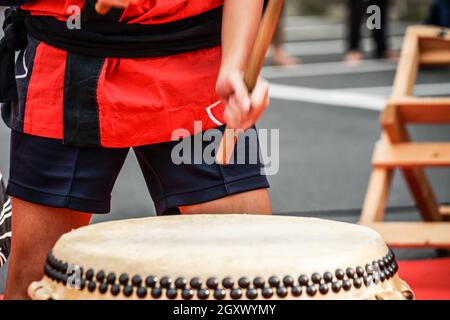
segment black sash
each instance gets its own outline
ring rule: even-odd
[[[92,6],[91,10],[85,8],[81,21],[81,29],[70,30],[65,23],[51,17],[37,16],[28,16],[25,22],[29,33],[35,38],[55,47],[75,53],[100,57],[133,58],[158,57],[184,53],[219,45],[221,41],[221,28],[222,6],[204,13],[181,20],[163,24],[152,25],[132,24],[121,23],[114,20],[105,20],[100,16],[91,13],[94,9],[92,4],[86,2],[86,6]]]

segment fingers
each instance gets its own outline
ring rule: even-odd
[[[251,100],[249,95],[248,90],[243,80],[242,74],[238,71],[234,71],[227,75],[227,76],[221,91],[223,94],[222,100],[225,102],[226,107],[224,115],[224,118],[227,124],[231,128],[236,129],[240,128],[241,123],[246,119],[246,115],[249,111],[251,106]]]
[[[249,94],[248,89],[244,83],[242,75],[238,72],[234,72],[230,74],[229,79],[229,83],[234,94],[235,98],[235,102],[237,102],[239,107],[245,112],[247,112],[250,110],[251,102]]]
[[[251,102],[252,108],[259,108],[264,105],[267,101],[269,89],[269,84],[267,80],[260,78],[259,78],[255,87],[251,95]]]
[[[101,15],[104,15],[108,13],[112,7],[122,8],[126,8],[131,4],[135,4],[140,0],[98,0],[95,6],[96,12]]]
[[[101,15],[105,15],[106,14],[110,11],[111,7],[111,6],[98,2],[97,2],[95,6],[96,12]]]
[[[240,123],[233,123],[233,128],[238,128],[242,129],[246,131],[254,125],[264,112],[270,102],[269,95],[269,83],[263,79],[259,79],[257,84],[251,96],[251,107],[249,111],[244,114],[238,119]]]
[[[234,93],[229,99],[226,109],[225,108],[224,118],[229,128],[236,129],[241,128],[241,124],[244,120],[246,117],[246,113],[240,103],[236,95]]]
[[[264,79],[259,78],[257,84],[251,96],[251,108],[249,112],[246,117],[246,120],[243,122],[242,127],[245,131],[246,130],[253,126],[261,116],[270,103],[269,92],[269,83]]]
[[[269,104],[269,85],[267,81],[260,78],[257,83],[251,95],[250,95],[240,72],[232,72],[219,80],[216,89],[218,94],[225,106],[224,119],[227,125],[231,129],[241,129],[246,130],[254,125]]]

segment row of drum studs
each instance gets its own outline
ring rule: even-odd
[[[276,295],[281,298],[287,297],[290,293],[295,297],[301,296],[304,290],[308,296],[314,296],[318,293],[327,294],[330,290],[337,293],[343,290],[347,291],[354,287],[359,290],[363,285],[369,286],[373,283],[383,282],[391,277],[397,272],[398,268],[394,255],[391,251],[386,257],[365,266],[366,267],[347,268],[346,270],[338,269],[334,273],[326,272],[322,275],[314,272],[311,277],[302,274],[296,281],[292,276],[286,276],[281,279],[275,276],[270,277],[267,282],[263,277],[257,277],[252,281],[246,277],[240,278],[236,283],[231,277],[227,277],[220,281],[214,277],[207,279],[205,288],[201,279],[197,277],[193,278],[188,282],[185,278],[179,277],[174,281],[168,277],[158,278],[154,276],[149,276],[144,279],[140,276],[136,275],[130,278],[127,274],[122,274],[118,277],[113,273],[106,274],[103,270],[95,273],[93,269],[88,269],[85,273],[81,267],[78,271],[81,276],[78,285],[79,289],[94,292],[98,290],[101,294],[105,294],[109,291],[115,297],[122,292],[124,296],[131,297],[134,291],[139,298],[146,298],[150,294],[152,298],[158,299],[164,295],[169,299],[176,299],[180,294],[183,299],[193,299],[196,294],[198,299],[208,299],[211,295],[218,300],[225,299],[228,293],[231,299],[241,299],[244,295],[249,299],[256,299],[259,295],[267,299]],[[50,252],[45,269],[45,274],[58,282],[67,284],[69,265],[58,260]]]

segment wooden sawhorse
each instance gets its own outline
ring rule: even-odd
[[[393,87],[393,92],[380,118],[383,131],[380,141],[376,144],[373,156],[373,169],[360,220],[361,224],[371,227],[380,233],[389,245],[399,247],[425,247],[450,248],[450,221],[450,207],[439,206],[437,200],[423,168],[428,167],[450,167],[450,143],[415,143],[411,140],[406,127],[409,124],[450,124],[450,98],[423,98],[413,97],[413,91],[419,67],[429,65],[450,65],[450,30],[446,30],[435,27],[415,26],[409,28],[406,35]],[[424,222],[382,222],[393,175],[395,168],[401,170],[415,202]]]

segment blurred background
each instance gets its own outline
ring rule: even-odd
[[[384,25],[386,40],[382,45],[378,34],[375,42],[371,31],[366,26],[367,17],[361,16],[358,24],[358,11],[351,20],[351,1],[321,0],[287,0],[284,17],[280,25],[277,38],[268,56],[263,75],[272,83],[271,96],[271,107],[259,123],[258,128],[280,129],[280,169],[277,175],[269,176],[274,213],[284,215],[312,216],[352,222],[357,222],[364,199],[371,170],[371,157],[373,148],[380,135],[379,115],[390,92],[397,63],[396,57],[400,48],[406,28],[410,25],[422,24],[427,18],[432,0],[402,0],[390,1],[389,10],[384,11],[388,24]],[[154,209],[133,153],[130,153],[114,189],[111,215],[96,216],[94,222],[154,215]],[[450,96],[450,68],[445,68],[421,69],[414,94],[432,96]],[[398,174],[395,179],[389,203],[387,219],[406,220],[415,220],[419,218],[407,189]],[[450,203],[450,170],[446,169],[427,170],[440,203]],[[450,126],[433,127],[410,127],[414,140],[450,141]],[[0,170],[8,177],[9,130],[0,122]],[[401,259],[433,257],[439,254],[433,250],[398,250]],[[4,282],[6,268],[2,268],[0,280],[0,293]]]
[[[292,16],[325,16],[334,18],[339,20],[346,16],[346,12],[341,8],[347,4],[347,0],[286,0],[286,14]],[[414,21],[421,21],[424,17],[424,15],[427,11],[431,2],[430,0],[391,0],[390,17],[395,20]]]

